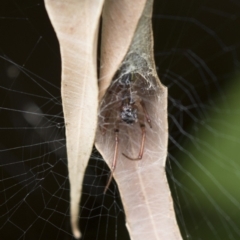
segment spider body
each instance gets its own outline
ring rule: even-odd
[[[128,103],[124,103],[124,105],[122,105],[121,109],[122,111],[120,113],[120,117],[122,121],[128,124],[132,124],[138,121],[138,117],[137,110],[134,106],[131,106],[134,104]]]
[[[133,125],[138,122],[142,133],[142,138],[139,152],[138,157],[134,158],[130,157],[123,153],[122,154],[127,158],[134,161],[141,160],[144,152],[145,138],[146,138],[145,119],[146,119],[151,129],[151,121],[149,117],[144,103],[141,97],[147,86],[146,80],[138,73],[127,73],[113,81],[106,93],[103,100],[103,105],[107,107],[102,108],[103,123],[101,128],[104,135],[109,126],[113,126],[115,134],[115,149],[114,156],[111,169],[111,173],[107,184],[104,191],[105,194],[110,184],[117,161],[119,144],[119,124]]]

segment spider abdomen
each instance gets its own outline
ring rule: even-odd
[[[127,104],[127,105],[122,106],[122,111],[120,112],[120,116],[121,120],[127,123],[128,124],[132,124],[136,122],[137,122],[138,118],[137,113],[137,109],[135,108],[131,105]]]

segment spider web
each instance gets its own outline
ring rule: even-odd
[[[176,213],[183,239],[229,239],[234,240],[240,238],[240,226],[238,214],[240,207],[240,192],[238,187],[240,168],[238,160],[240,110],[239,112],[239,50],[240,42],[239,25],[240,5],[238,1],[231,0],[211,1],[163,1],[155,0],[153,21],[155,40],[155,59],[161,81],[169,88],[169,151],[166,168],[175,206]],[[41,0],[22,1],[6,0],[0,3],[0,27],[1,31],[0,46],[0,179],[0,238],[4,240],[19,239],[74,239],[71,232],[69,210],[69,184],[67,168],[65,133],[60,91],[61,62],[58,43]],[[109,170],[100,156],[94,148],[86,171],[81,202],[80,226],[84,239],[129,239],[124,220],[124,212],[116,184],[113,181],[105,197],[102,191],[107,181]]]

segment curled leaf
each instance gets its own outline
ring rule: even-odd
[[[103,0],[93,1],[95,0],[45,0],[45,5],[59,41],[62,61],[62,82],[61,86],[63,107],[66,130],[66,138],[70,187],[70,205],[71,223],[73,234],[78,239],[81,235],[78,226],[79,204],[82,191],[82,184],[85,170],[91,153],[95,135],[97,121],[98,93],[97,79],[96,52],[99,20],[102,9]]]
[[[116,167],[113,173],[114,178],[118,185],[126,215],[126,224],[132,240],[151,239],[166,239],[175,240],[182,239],[176,221],[170,192],[166,177],[165,168],[165,164],[167,153],[168,132],[167,113],[167,89],[160,82],[156,73],[153,55],[153,44],[151,20],[152,12],[152,0],[146,2],[145,8],[134,32],[133,38],[128,49],[120,65],[116,61],[115,68],[113,80],[102,99],[99,112],[99,126],[96,137],[96,146],[111,169],[115,168],[112,164],[115,159]],[[108,73],[106,65],[103,76],[113,76],[113,71],[111,67]],[[109,51],[108,61],[111,62],[112,55]],[[100,85],[103,89],[99,90],[104,92],[106,86]],[[133,162],[130,158],[135,158]],[[106,38],[104,42],[108,42]]]
[[[110,83],[116,71],[119,67],[121,63],[127,52],[133,38],[139,20],[142,14],[145,4],[147,0],[123,0],[119,1],[111,0],[106,0],[104,4],[103,12],[102,16],[101,49],[101,67],[100,72],[99,91],[99,98],[101,99]]]

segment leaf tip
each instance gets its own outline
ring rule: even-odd
[[[81,235],[80,231],[79,231],[78,227],[74,226],[72,226],[73,236],[74,234],[75,239],[80,239]]]

